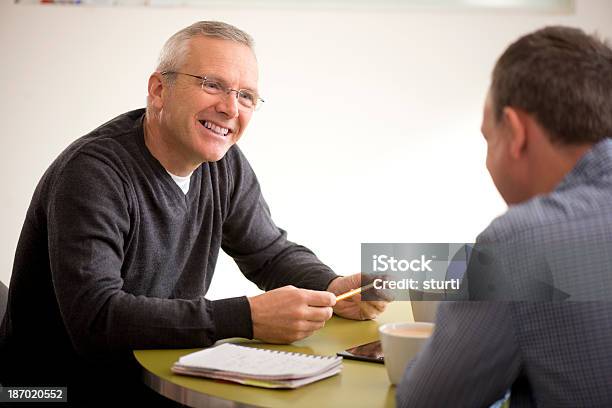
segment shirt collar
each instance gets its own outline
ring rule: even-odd
[[[582,184],[586,181],[599,180],[606,177],[612,177],[612,139],[605,139],[595,144],[578,162],[574,167],[565,177],[556,190],[562,190],[566,188],[570,188],[578,184]]]

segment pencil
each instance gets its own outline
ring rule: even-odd
[[[370,283],[370,284],[354,289],[351,290],[337,296],[336,297],[336,302],[347,299],[348,298],[367,290],[373,287],[374,283]]]

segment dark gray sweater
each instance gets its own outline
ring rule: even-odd
[[[142,125],[144,113],[143,109],[121,115],[71,144],[47,170],[35,191],[18,244],[11,281],[7,314],[2,326],[2,349],[14,354],[22,350],[36,351],[44,342],[45,349],[33,357],[51,362],[70,356],[74,358],[111,355],[141,348],[183,348],[207,346],[219,339],[230,337],[253,337],[250,310],[246,297],[210,301],[204,298],[211,281],[220,248],[233,257],[246,277],[265,290],[291,284],[299,287],[323,290],[336,275],[306,248],[288,241],[285,232],[274,225],[253,170],[236,145],[219,162],[202,164],[192,175],[188,195],[184,194],[145,146]]]

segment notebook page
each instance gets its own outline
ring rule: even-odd
[[[221,371],[229,373],[234,373],[255,378],[260,377],[275,377],[298,378],[315,375],[339,364],[342,358],[313,356],[302,354],[293,354],[241,346],[225,343],[219,346],[199,351],[180,358],[179,365],[186,367]]]
[[[303,378],[293,379],[277,380],[255,379],[247,377],[239,377],[232,375],[224,374],[223,372],[215,371],[207,371],[203,373],[198,371],[193,371],[180,367],[175,366],[171,368],[174,373],[186,375],[197,376],[206,378],[217,379],[234,382],[241,384],[265,388],[297,388],[335,375],[340,373],[342,369],[341,367],[337,367],[317,375]]]

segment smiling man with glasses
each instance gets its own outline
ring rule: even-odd
[[[359,274],[340,278],[308,249],[287,240],[286,233],[274,224],[254,173],[237,144],[255,111],[263,102],[258,90],[258,71],[251,36],[232,26],[218,22],[199,22],[176,33],[164,45],[156,71],[149,76],[147,108],[124,113],[71,144],[45,173],[34,194],[19,242],[12,275],[7,313],[2,325],[0,383],[7,385],[68,385],[71,401],[133,393],[140,379],[130,353],[131,349],[204,347],[228,337],[256,338],[267,342],[286,343],[302,339],[323,326],[333,313],[352,319],[372,319],[385,308],[385,302],[360,302],[353,298],[336,303],[334,295],[359,286]],[[245,276],[267,292],[257,296],[212,300],[203,298],[209,288],[220,248],[233,257]],[[107,393],[97,391],[103,385]]]

